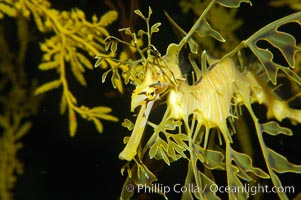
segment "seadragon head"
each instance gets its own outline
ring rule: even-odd
[[[167,55],[163,57],[151,58],[153,59],[157,59],[156,65],[150,65],[146,68],[143,81],[136,85],[136,87],[132,94],[131,101],[131,111],[133,112],[139,107],[140,107],[138,115],[130,137],[123,151],[119,154],[119,158],[123,160],[131,161],[135,157],[137,153],[137,149],[140,144],[140,142],[147,124],[148,118],[152,108],[155,102],[161,99],[161,98],[170,88],[174,88],[177,83],[178,76],[173,76],[177,73],[173,73],[172,69],[178,69],[172,59]]]

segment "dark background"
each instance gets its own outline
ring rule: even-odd
[[[96,69],[86,73],[88,88],[82,88],[75,83],[73,90],[78,98],[80,103],[91,106],[101,105],[112,107],[114,115],[119,117],[120,122],[116,123],[110,122],[104,122],[104,134],[98,134],[93,124],[79,119],[79,127],[75,137],[71,139],[68,133],[68,125],[67,116],[59,115],[60,90],[48,93],[42,101],[39,110],[39,114],[33,118],[34,126],[22,141],[24,146],[18,155],[20,159],[24,164],[24,174],[18,178],[14,192],[15,200],[54,200],[79,199],[83,200],[109,199],[118,199],[125,177],[121,176],[120,169],[125,162],[118,159],[118,155],[124,147],[122,140],[124,136],[130,133],[121,126],[122,119],[133,116],[130,112],[130,91],[124,95],[115,95],[109,99],[104,96],[114,91],[109,80],[105,84],[101,84],[101,75],[103,71]],[[171,42],[177,42],[176,38],[162,11],[167,10],[176,21],[186,30],[191,27],[192,12],[184,16],[179,10],[177,1],[166,0],[162,1],[141,1],[140,8],[145,14],[150,4],[153,10],[153,22],[159,21],[163,23],[154,40],[156,46],[163,55],[167,46]],[[268,7],[267,1],[253,1],[253,7],[243,3],[238,14],[244,18],[244,24],[237,34],[243,39],[250,35],[267,23],[293,12],[288,9],[277,9]],[[300,164],[300,130],[300,125],[293,128],[296,136],[288,138],[283,136],[267,139],[267,143],[277,151],[287,156],[290,161]],[[82,9],[89,15],[96,12],[99,16],[108,10],[102,1],[90,0],[73,1],[69,0],[61,1],[51,1],[54,8],[68,10],[75,7]],[[161,173],[162,177],[162,183],[173,185],[184,180],[186,169],[186,162],[179,162],[163,169]],[[285,176],[280,176],[283,181],[283,185],[296,185],[297,193],[301,191],[298,179],[301,175],[291,174],[285,174]],[[38,44],[31,44],[32,50],[37,52],[30,60],[31,67],[37,66],[41,59]],[[41,83],[48,79],[46,72],[35,71],[34,75],[39,77]],[[111,26],[111,32],[118,36],[117,29],[121,28],[117,22]],[[170,195],[171,199],[179,197]],[[131,2],[126,0],[124,4]]]

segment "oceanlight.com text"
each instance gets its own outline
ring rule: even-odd
[[[138,184],[135,188],[135,186],[131,184],[127,185],[126,190],[129,192],[134,192],[135,189],[139,193],[146,193],[150,194],[155,193],[162,193],[165,195],[169,193],[184,193],[189,192],[194,193],[198,193],[200,192],[204,194],[209,192],[216,193],[221,193],[221,194],[233,192],[234,193],[248,193],[253,196],[259,193],[265,194],[274,193],[282,193],[291,194],[296,192],[294,186],[287,186],[277,187],[259,184],[255,185],[245,184],[242,186],[220,186],[216,184],[206,185],[201,188],[193,184],[189,184],[185,186],[180,184],[179,183],[171,186],[158,183],[155,183],[150,185],[142,184]]]

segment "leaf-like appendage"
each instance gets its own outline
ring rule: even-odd
[[[166,129],[167,130],[174,130],[182,124],[182,122],[177,120],[172,119],[168,119],[164,124],[164,126]],[[180,135],[183,135],[182,139],[183,138],[185,137],[186,140],[188,140],[188,138],[185,134],[179,134],[179,136],[180,138]]]
[[[210,25],[205,18],[201,20],[200,21],[200,22],[195,24],[192,29],[193,31],[193,33],[198,33],[196,34],[200,37],[210,36],[221,42],[225,42],[225,40],[218,31],[214,30]],[[180,35],[181,36],[183,37],[188,34],[168,15],[169,14],[165,12],[165,14],[171,24]],[[195,54],[199,53],[198,52],[198,44],[194,39],[193,40],[194,36],[187,38],[187,42],[190,48],[190,51]]]
[[[79,61],[87,68],[91,70],[93,69],[93,66],[89,59],[87,57],[80,53],[76,53],[76,56]]]
[[[251,172],[255,174],[257,176],[263,178],[269,178],[269,175],[259,168],[253,167],[252,163],[252,159],[247,155],[242,153],[240,153],[236,151],[231,148],[230,147],[231,151],[228,153],[231,153],[231,156],[233,160],[234,160],[238,167],[240,171],[245,172]]]
[[[117,51],[118,39],[117,39],[114,37],[107,37],[105,41],[106,41],[105,46],[105,50],[108,51],[110,49],[111,52],[114,53]]]
[[[264,37],[266,38],[263,38],[279,50],[283,55],[287,61],[290,67],[294,67],[295,66],[294,55],[295,55],[297,50],[301,50],[296,45],[296,41],[294,37],[284,32],[277,31],[273,30],[275,31],[268,32],[270,33]]]
[[[1,13],[3,13],[11,17],[16,17],[17,15],[17,10],[13,5],[15,4],[11,2],[11,4],[8,0],[8,2],[0,2],[0,19],[3,18],[3,14]]]
[[[90,110],[92,111],[90,112],[97,113],[103,114],[108,113],[112,111],[112,108],[104,106],[96,106],[98,107],[94,107]]]
[[[112,69],[108,70],[107,71],[103,73],[102,78],[102,83],[104,83],[106,79],[106,78],[108,75],[112,70]]]
[[[122,28],[117,31],[122,32],[127,35],[131,36],[132,34],[131,30],[128,26],[127,28]],[[110,36],[107,38],[112,38]]]
[[[225,169],[224,156],[221,152],[207,149],[205,153],[206,154],[205,161],[203,164],[209,169]]]
[[[91,112],[91,116],[102,119],[106,120],[111,121],[117,122],[118,121],[118,117],[117,119],[116,117],[109,114],[112,110],[110,107],[102,106],[96,106],[98,107],[94,107],[90,109],[88,109],[90,115]]]
[[[273,169],[269,171],[269,173],[273,182],[274,187],[277,188],[283,188],[281,181],[275,172],[280,173],[292,172],[293,173],[301,173],[301,165],[298,165],[291,163],[282,155],[269,148],[265,148],[267,153],[268,159],[268,164],[270,168],[272,168]],[[288,199],[285,192],[279,192],[277,193],[280,199]]]
[[[123,93],[123,89],[121,77],[119,74],[118,69],[114,69],[112,70],[113,72],[111,79],[112,84],[114,88],[117,88],[120,93]]]
[[[62,115],[66,112],[67,108],[67,101],[65,95],[62,95],[60,103],[60,114]]]
[[[157,155],[158,158],[159,156],[159,158],[164,160],[165,163],[169,166],[170,166],[170,160],[168,156],[167,155],[167,150],[164,149],[164,146],[163,148],[161,147],[160,146],[159,151]],[[166,145],[166,148],[168,148],[168,145]]]
[[[136,10],[133,12],[142,18],[142,19],[146,19],[146,18],[142,13],[140,10]]]
[[[32,122],[26,121],[28,122],[26,122],[20,126],[15,135],[16,140],[19,139],[20,139],[29,131],[32,126]]]
[[[96,118],[94,118],[93,121],[96,128],[99,133],[102,133],[103,131],[103,126],[100,120]]]
[[[95,56],[95,60],[96,58],[97,60],[94,65],[94,68],[96,68],[100,66],[101,66],[102,62],[104,61],[104,57],[100,56]]]
[[[270,173],[271,178],[273,182],[274,188],[285,188],[282,185],[281,181],[277,175],[272,170]],[[277,194],[279,197],[279,199],[284,200],[288,200],[288,198],[285,192],[278,192]]]
[[[224,156],[221,152],[213,150],[207,149],[205,149],[198,145],[193,145],[194,149],[194,151],[197,157],[206,167],[207,168],[212,170],[215,169],[225,169]]]
[[[301,165],[297,165],[290,162],[282,155],[278,153],[271,149],[267,148],[268,152],[268,157],[269,163],[273,170],[277,172],[278,173],[284,173],[288,172],[297,173],[301,174]]]
[[[220,199],[216,194],[216,188],[214,188],[215,182],[211,180],[208,176],[200,171],[195,167],[193,166],[196,166],[195,160],[189,160],[187,176],[186,175],[185,186],[187,188],[192,188],[187,191],[182,193],[182,198],[180,199],[189,199],[191,200],[196,199],[192,196],[194,196],[198,199],[200,199],[220,200]]]
[[[185,152],[186,149],[182,146],[181,146],[176,143],[172,141],[169,141],[168,152],[167,151],[168,155],[173,159],[171,160],[177,160],[182,157],[187,159],[187,157],[184,152]]]
[[[59,85],[60,87],[62,83],[61,80],[55,80],[44,84],[40,86],[36,89],[34,94],[36,95],[44,93],[59,87]]]
[[[249,3],[251,6],[251,1],[249,0],[216,0],[216,4],[217,3],[223,6],[231,8],[238,8],[242,2],[247,3]]]
[[[153,145],[152,145],[149,151],[149,155],[151,159],[155,157],[158,151],[158,147],[159,149],[157,142]]]
[[[151,26],[151,34],[156,33],[154,32],[159,32],[159,26],[162,24],[159,22],[157,23],[155,23],[155,24]]]
[[[229,145],[226,150],[226,157],[227,157],[226,161],[228,184],[228,186],[232,186],[235,185],[235,188],[243,187],[243,182],[239,179],[242,179],[246,181],[252,181],[252,179],[247,172],[251,172],[255,175],[262,178],[269,178],[270,176],[262,170],[259,168],[253,167],[251,158],[247,155],[242,153],[240,153],[232,149],[233,148]],[[238,192],[234,190],[234,191],[230,190],[232,191],[229,191],[229,199],[247,199],[249,195],[247,191],[245,192]],[[232,164],[232,161],[235,161],[236,165]]]
[[[170,133],[167,131],[172,131],[176,130],[180,125],[181,127],[181,121],[179,121],[172,119],[169,118],[163,121],[158,125],[150,123],[152,124],[150,125],[154,127],[154,131],[153,135],[149,140],[146,146],[150,149],[149,154],[150,158],[162,159],[164,160],[166,164],[170,165],[170,163],[175,161],[182,157],[187,159],[187,157],[184,152],[188,149],[188,145],[184,142],[189,140],[188,136],[184,134],[179,133],[177,134]],[[165,136],[164,140],[161,138],[159,133],[163,133]]]
[[[124,120],[122,123],[122,126],[127,128],[127,129],[131,131],[132,129],[133,131],[134,126],[133,122],[129,121],[131,120],[125,119]]]
[[[110,11],[109,11],[102,16],[101,17],[99,21],[99,26],[108,26],[108,25],[113,23],[117,18],[118,17],[118,13],[114,10]]]
[[[286,135],[291,136],[293,135],[293,133],[291,129],[285,127],[281,127],[278,123],[274,121],[271,121],[267,123],[261,125],[262,127],[262,131],[271,135],[275,136],[282,133]]]
[[[70,137],[74,137],[77,129],[77,120],[76,113],[71,109],[69,109],[69,131]]]
[[[287,16],[269,24],[258,31],[250,37],[244,42],[251,50],[255,54],[259,60],[263,65],[269,78],[273,84],[276,84],[277,73],[279,69],[286,73],[289,77],[295,81],[301,86],[301,78],[289,68],[278,64],[273,61],[273,54],[270,50],[261,48],[257,46],[257,42],[261,40],[265,40],[280,51],[287,62],[292,69],[295,65],[295,56],[298,51],[301,51],[301,48],[296,45],[296,41],[294,37],[287,33],[281,32],[277,30],[282,25],[293,22],[297,22],[301,26],[301,12],[300,12]]]
[[[196,31],[196,33],[200,34],[200,36],[205,37],[203,36],[209,35],[221,42],[225,42],[225,40],[220,34],[220,33],[212,28],[205,18],[198,24],[198,27]]]
[[[163,140],[159,137],[157,137],[155,144],[151,146],[149,153],[150,158],[154,158],[154,157],[159,160],[162,159],[163,159],[166,164],[169,165],[171,164],[169,163],[175,160],[179,159],[179,155],[175,154],[175,150],[169,148],[172,148],[170,143],[172,142],[170,140],[168,143]]]
[[[239,178],[239,175],[240,171],[237,167],[233,165],[229,165],[228,167],[227,165],[227,171],[228,177],[227,175],[228,181],[228,186],[233,187],[231,186],[236,186],[229,190],[229,199],[248,199],[249,195],[248,191],[244,192],[238,192],[236,189],[245,187],[243,185],[243,184]]]
[[[45,71],[47,70],[51,70],[56,68],[59,67],[59,63],[56,59],[55,61],[49,61],[43,62],[38,66],[39,70]]]
[[[142,163],[138,165],[136,162],[135,165],[130,169],[128,168],[127,171],[129,174],[123,186],[123,188],[121,194],[122,199],[131,199],[134,193],[134,190],[129,191],[129,186],[130,186],[134,187],[133,183],[141,185],[148,187],[155,187],[154,190],[157,193],[165,197],[165,199],[168,199],[165,195],[161,190],[162,188],[156,186],[156,185],[152,183],[158,180],[157,179],[155,175],[143,164]],[[124,167],[123,166],[122,172],[124,171]],[[125,167],[128,167],[128,165],[127,163]]]
[[[76,79],[82,86],[86,86],[87,84],[87,83],[83,74],[84,70],[83,66],[78,62],[76,61],[72,61],[71,59],[71,70],[73,74]]]

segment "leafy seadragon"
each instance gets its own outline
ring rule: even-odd
[[[291,34],[277,30],[282,26],[289,23],[295,22],[301,25],[301,11],[278,20],[264,27],[242,42],[230,52],[219,59],[214,59],[201,49],[195,39],[196,35],[203,37],[209,35],[221,42],[226,41],[205,19],[206,14],[214,4],[236,9],[242,3],[252,3],[247,0],[213,0],[198,19],[187,34],[170,19],[173,23],[184,35],[179,44],[170,44],[167,49],[166,55],[162,56],[151,42],[152,34],[159,31],[160,22],[150,26],[149,21],[152,12],[149,8],[149,14],[145,17],[138,9],[134,12],[146,21],[147,31],[139,30],[137,34],[131,32],[129,28],[120,30],[132,37],[132,43],[128,43],[112,36],[107,39],[108,45],[114,53],[117,49],[117,43],[122,43],[134,47],[141,59],[123,61],[108,57],[99,56],[95,67],[104,62],[116,62],[120,64],[114,66],[112,81],[121,81],[118,68],[122,71],[123,77],[129,82],[133,83],[136,87],[132,94],[131,112],[140,107],[135,124],[126,119],[123,125],[133,132],[130,137],[125,138],[126,145],[119,158],[128,162],[122,169],[122,174],[127,168],[128,176],[121,194],[121,199],[129,199],[135,193],[126,191],[126,186],[130,184],[151,186],[153,182],[157,181],[157,177],[151,172],[143,162],[146,158],[162,160],[168,165],[182,158],[187,159],[188,163],[188,168],[185,186],[193,185],[201,189],[197,191],[190,191],[182,194],[182,199],[220,199],[215,192],[205,187],[215,183],[209,170],[225,170],[227,175],[227,184],[230,188],[229,193],[229,199],[245,199],[249,197],[248,191],[238,193],[234,188],[243,187],[243,183],[254,181],[254,177],[265,179],[271,179],[275,187],[281,187],[282,185],[277,173],[284,173],[288,172],[301,173],[301,166],[289,162],[284,156],[269,148],[264,141],[263,134],[269,134],[275,136],[279,134],[292,135],[292,130],[282,127],[275,121],[270,119],[274,118],[279,121],[287,118],[293,123],[301,123],[301,110],[290,107],[287,101],[281,99],[271,87],[270,83],[277,85],[277,78],[280,74],[279,69],[291,81],[301,85],[301,78],[291,69],[295,67],[295,55],[300,49],[296,44],[295,38]],[[233,149],[233,134],[245,134],[235,129],[235,122],[241,115],[242,105],[248,111],[253,122],[260,147],[265,161],[267,172],[257,167],[253,166],[251,157],[245,153],[239,152]],[[189,46],[190,52],[188,59],[192,68],[192,84],[182,73],[180,67],[180,53],[184,46]],[[260,40],[265,40],[280,51],[289,66],[284,66],[274,61],[272,51],[257,46]],[[263,104],[267,109],[268,122],[260,123],[252,107],[253,103]],[[165,111],[160,123],[156,124],[150,121],[149,117],[154,104],[159,104]],[[241,53],[244,48],[249,48],[259,61],[251,66],[246,64],[245,60]],[[141,142],[147,126],[153,127],[153,132],[145,143]],[[147,43],[145,47],[138,46],[138,40],[142,40],[146,35]],[[219,144],[213,146],[211,138],[218,136]],[[287,195],[283,192],[277,192],[280,199],[287,199]],[[157,192],[167,198],[166,194],[158,188]],[[203,169],[199,167],[198,163],[202,163]],[[135,161],[132,167],[129,162]]]

